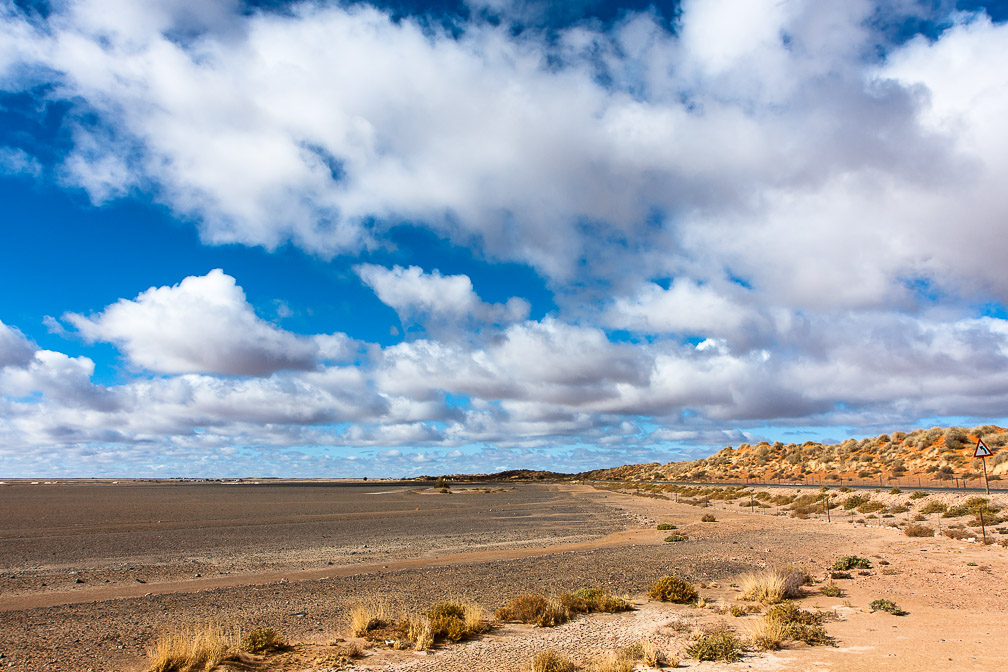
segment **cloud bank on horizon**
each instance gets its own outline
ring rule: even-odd
[[[306,2],[256,10],[234,2],[83,0],[39,8],[6,1],[0,9],[0,88],[5,106],[62,111],[56,131],[0,135],[0,171],[6,180],[83,194],[99,214],[118,202],[154,202],[208,245],[290,250],[340,268],[398,316],[405,333],[392,343],[363,338],[352,330],[289,329],[251,301],[228,267],[123,289],[117,300],[98,298],[83,312],[68,308],[45,323],[68,347],[43,349],[39,324],[0,322],[0,462],[6,475],[396,475],[528,467],[573,470],[694,455],[789,428],[909,428],[928,418],[1000,419],[1008,416],[1008,276],[1000,261],[1008,257],[1008,26],[988,11],[914,2],[684,1],[673,11],[624,9],[609,21],[580,15],[549,24],[547,3],[471,0],[458,14],[398,13],[367,3]],[[532,268],[551,298],[551,310],[537,313],[535,296],[488,297],[470,274],[443,271],[418,247],[404,266],[380,256],[403,226],[425,230],[484,264]],[[113,379],[97,381],[95,359],[74,348],[111,346]]]

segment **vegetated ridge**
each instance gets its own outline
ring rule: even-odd
[[[810,441],[799,444],[768,443],[742,444],[735,448],[730,446],[707,458],[693,461],[628,465],[578,474],[579,478],[600,480],[659,481],[777,480],[800,481],[810,476],[831,480],[922,478],[929,481],[983,478],[981,461],[972,457],[977,440],[981,438],[993,454],[986,462],[990,480],[999,480],[1008,473],[1008,429],[992,425],[984,425],[970,429],[959,427],[920,429],[909,433],[897,432],[859,440],[849,439],[841,443],[826,445]]]

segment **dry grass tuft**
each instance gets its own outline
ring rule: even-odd
[[[289,642],[275,629],[271,627],[261,627],[253,630],[246,634],[241,640],[239,646],[240,650],[254,654],[258,654],[285,650],[289,648]]]
[[[551,649],[537,654],[527,666],[523,668],[523,672],[574,672],[579,668],[568,658]]]
[[[195,626],[185,627],[163,634],[148,651],[148,658],[151,672],[198,672],[207,671],[231,657],[237,649],[239,637],[236,630],[228,630],[216,624],[205,624]]]
[[[551,627],[567,622],[570,618],[570,610],[555,598],[548,598],[536,593],[527,593],[513,598],[506,604],[496,610],[494,615],[499,620],[532,624],[542,627]]]
[[[800,596],[802,593],[801,588],[806,580],[806,574],[801,570],[790,568],[781,571],[769,571],[757,574],[747,574],[740,578],[739,582],[741,594],[739,599],[758,602],[769,605],[778,603],[786,599]]]
[[[355,637],[363,637],[370,631],[387,626],[391,620],[391,613],[387,603],[378,599],[371,599],[366,602],[359,602],[351,607],[349,622],[350,630]]]
[[[764,617],[751,627],[749,633],[749,638],[755,648],[766,651],[775,650],[780,649],[785,638],[786,625],[780,617]]]

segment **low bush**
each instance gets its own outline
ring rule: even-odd
[[[693,643],[686,650],[688,655],[700,661],[713,661],[736,662],[739,658],[742,649],[741,642],[735,634],[726,628],[719,628],[696,633]]]
[[[551,627],[567,622],[570,617],[570,612],[559,600],[549,599],[537,593],[527,593],[513,598],[506,604],[496,610],[494,614],[498,620],[532,624],[542,627]]]
[[[673,543],[685,541],[686,537],[682,535],[678,534],[674,534],[667,537],[663,540],[668,543]]]
[[[573,592],[561,596],[560,601],[571,613],[614,613],[632,610],[631,602],[615,595],[610,591],[600,588],[582,588]]]
[[[909,498],[911,500],[915,500],[927,497],[929,496],[929,492],[919,490],[912,493]]]
[[[675,524],[666,523],[662,523],[657,525],[657,530],[663,531],[666,530],[673,530],[678,528]]]
[[[930,500],[920,509],[920,513],[927,515],[937,513],[945,513],[948,509],[947,505],[937,500]]]
[[[934,529],[926,525],[918,523],[912,523],[904,526],[904,534],[909,537],[930,537],[934,536]]]
[[[674,574],[660,577],[649,588],[647,597],[665,602],[684,603],[693,602],[699,595],[693,584]]]
[[[702,516],[700,520],[703,522],[716,522],[716,518],[713,514],[709,513],[707,513]]]
[[[839,598],[844,596],[844,592],[842,588],[832,581],[830,583],[820,588],[821,594],[827,597]]]
[[[884,598],[880,598],[872,601],[869,605],[871,612],[882,611],[898,616],[906,615],[906,612],[901,609],[893,602]]]
[[[871,569],[871,564],[868,559],[859,557],[855,555],[847,555],[849,556],[844,556],[834,562],[831,568],[836,571],[845,571],[853,569]]]

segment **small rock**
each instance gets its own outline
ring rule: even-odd
[[[79,578],[75,578],[74,581],[75,584],[79,584],[83,583],[83,580],[78,577]]]

